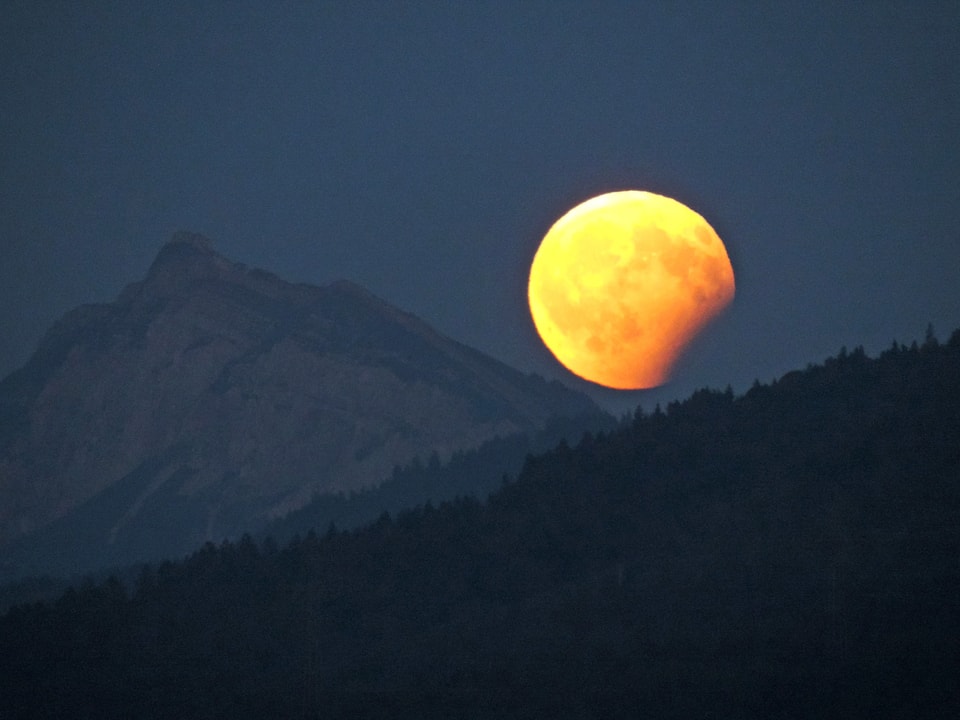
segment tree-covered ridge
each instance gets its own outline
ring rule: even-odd
[[[668,718],[873,717],[954,717],[960,704],[960,330],[946,343],[892,348],[873,360],[857,349],[743,394],[703,390],[663,411],[641,413],[615,430],[529,458],[519,476],[484,503],[468,498],[382,518],[361,530],[311,533],[283,546],[250,540],[207,546],[185,561],[147,567],[131,591],[115,581],[73,589],[54,603],[18,607],[0,619],[0,694],[8,717],[465,717]]]

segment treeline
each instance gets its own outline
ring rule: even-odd
[[[684,402],[638,415],[618,427],[528,458],[518,477],[483,502],[463,498],[383,517],[362,529],[310,532],[284,544],[249,539],[205,547],[185,561],[146,566],[132,589],[115,580],[73,588],[53,603],[18,606],[0,620],[0,688],[4,717],[287,718],[589,718],[956,717],[960,702],[960,331],[947,342],[894,347],[873,360],[857,349],[744,393],[701,390]]]

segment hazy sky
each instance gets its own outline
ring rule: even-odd
[[[858,344],[874,355],[895,340],[921,339],[929,322],[944,340],[960,319],[960,2],[906,2],[545,2],[157,2],[6,2],[0,13],[0,376],[23,364],[53,320],[80,303],[112,300],[126,283],[140,279],[160,247],[177,228],[204,233],[223,255],[297,281],[319,284],[348,277],[448,334],[513,365],[591,391],[556,363],[536,337],[526,305],[526,272],[543,233],[571,206],[602,191],[635,188],[671,195],[703,214],[726,242],[738,282],[735,302],[680,364],[670,386],[647,392],[592,391],[594,397],[616,409],[682,397],[699,386],[732,387],[737,391]]]

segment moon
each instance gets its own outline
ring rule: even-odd
[[[603,194],[579,204],[557,220],[542,240],[531,265],[527,294],[532,318],[540,338],[561,364],[583,379],[618,390],[659,387],[670,378],[672,368],[692,339],[732,301],[735,293],[734,273],[723,242],[702,216],[676,200],[650,192],[631,190]]]

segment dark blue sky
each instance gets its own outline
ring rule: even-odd
[[[79,303],[112,300],[127,282],[139,279],[171,232],[183,228],[210,236],[221,254],[294,280],[319,284],[348,277],[458,339],[520,368],[591,389],[558,366],[536,337],[525,302],[527,269],[543,233],[569,207],[599,192],[636,187],[673,196],[703,214],[726,242],[739,290],[733,305],[690,352],[668,387],[640,393],[593,392],[615,410],[684,396],[697,387],[733,385],[736,392],[860,343],[873,355],[897,340],[920,338],[931,321],[943,340],[960,322],[960,15],[959,3],[514,2],[304,3],[261,2],[61,3],[7,1],[0,16],[0,292],[0,375],[24,363],[49,323]]]

